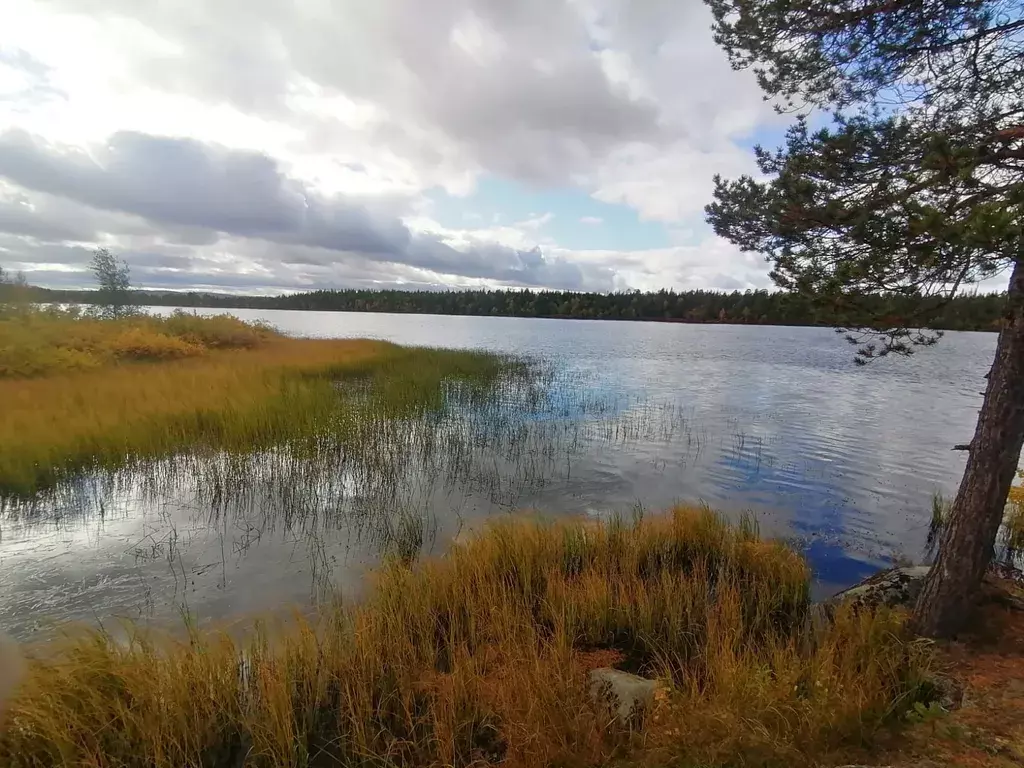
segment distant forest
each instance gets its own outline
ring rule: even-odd
[[[842,305],[828,304],[802,295],[761,290],[739,292],[692,291],[624,292],[605,294],[556,291],[510,290],[428,291],[381,290],[323,290],[276,296],[248,296],[217,293],[134,291],[137,304],[163,306],[377,312],[482,316],[499,316],[660,321],[664,322],[798,325],[851,325],[868,324],[863,318],[881,318],[870,324],[877,327],[920,326],[951,330],[998,330],[1005,299],[1003,294],[965,295],[946,302],[921,297],[866,295],[846,299]],[[66,303],[100,303],[97,292],[28,288],[33,300]]]

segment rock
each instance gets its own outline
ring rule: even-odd
[[[995,579],[1000,580],[1007,581],[1017,586],[1024,586],[1024,573],[1018,568],[1011,564],[999,562],[994,562],[988,568],[987,575]]]
[[[935,699],[942,709],[948,712],[964,708],[969,705],[963,684],[955,678],[945,675],[937,675],[928,680],[934,688]]]
[[[930,566],[915,566],[889,569],[874,575],[862,582],[834,596],[827,601],[827,605],[832,606],[847,604],[857,607],[877,608],[881,606],[913,608],[930,570]]]
[[[654,702],[655,694],[662,685],[659,681],[648,679],[611,668],[598,668],[590,672],[590,694],[595,701],[609,706],[618,721],[625,725],[635,722]]]
[[[858,584],[835,595],[825,602],[822,607],[826,616],[830,616],[833,608],[841,604],[851,604],[857,607],[877,608],[878,606],[913,608],[930,571],[930,565],[891,568],[873,575]],[[987,578],[1010,582],[1024,587],[1024,573],[1012,566],[997,562],[990,565],[986,573]]]

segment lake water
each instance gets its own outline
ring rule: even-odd
[[[423,551],[438,553],[454,539],[490,517],[537,509],[547,515],[602,516],[701,500],[732,515],[752,510],[766,533],[796,538],[815,567],[819,595],[854,582],[896,557],[922,558],[933,493],[954,494],[966,456],[951,447],[970,440],[996,338],[992,334],[953,333],[911,357],[853,365],[853,348],[828,329],[439,316],[234,310],[243,319],[263,319],[291,334],[320,337],[370,337],[406,344],[492,350],[538,359],[552,372],[545,411],[501,429],[517,436],[510,442],[475,433],[472,426],[448,424],[459,445],[474,446],[471,458],[430,457],[430,473],[412,462],[383,504],[414,516],[422,526]],[[294,606],[309,607],[328,594],[357,595],[367,569],[380,559],[386,540],[362,512],[369,492],[346,490],[347,477],[310,479],[294,468],[265,473],[274,457],[234,471],[244,502],[201,493],[194,483],[83,482],[42,516],[9,509],[0,519],[0,627],[21,637],[34,637],[67,620],[106,623],[121,617],[173,625],[185,611],[201,623],[222,622]],[[298,517],[283,513],[303,489],[311,514]]]

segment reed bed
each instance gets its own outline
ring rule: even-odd
[[[356,409],[374,409],[376,417],[408,415],[443,406],[445,383],[459,380],[468,391],[484,390],[515,364],[495,356],[470,352],[403,348],[379,341],[294,339],[226,317],[202,318],[182,314],[163,319],[139,316],[117,321],[26,310],[21,314],[0,317],[0,367],[20,347],[12,338],[41,328],[37,354],[55,356],[95,353],[87,367],[73,363],[48,369],[46,375],[0,377],[0,495],[28,497],[86,470],[114,468],[179,452],[227,451],[250,452],[292,441],[341,440],[354,428]],[[181,343],[192,346],[197,352],[170,358],[138,351]],[[135,343],[135,352],[125,359],[109,352],[125,348]]]
[[[812,765],[841,749],[864,746],[928,694],[929,647],[907,637],[900,614],[838,611],[833,621],[819,626],[809,622],[809,571],[802,558],[781,544],[761,540],[752,524],[730,525],[709,510],[679,507],[664,515],[557,524],[519,518],[495,524],[439,558],[411,564],[399,557],[381,566],[366,602],[325,612],[318,621],[257,626],[246,641],[194,630],[183,642],[136,630],[126,643],[97,632],[74,633],[55,646],[33,653],[28,675],[0,727],[0,764],[14,768],[62,766],[397,766]],[[664,681],[655,706],[642,720],[618,724],[588,692],[588,669],[611,663]]]

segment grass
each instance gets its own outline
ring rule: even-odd
[[[0,317],[0,370],[14,371],[14,361],[34,358],[0,381],[0,495],[30,496],[90,469],[115,468],[180,452],[233,451],[248,453],[272,446],[308,446],[322,440],[341,441],[355,428],[358,409],[371,409],[379,417],[398,417],[440,408],[445,404],[446,387],[458,380],[466,394],[482,393],[514,365],[507,360],[480,353],[404,348],[377,341],[294,339],[226,317],[202,318],[180,313],[164,319],[141,316],[120,320],[101,320],[65,312],[24,310]],[[38,340],[36,352],[26,353],[32,337]]]
[[[167,361],[198,357],[223,349],[253,349],[280,335],[262,324],[247,323],[228,315],[203,317],[179,311],[165,318],[141,314],[115,319],[104,319],[83,313],[76,308],[63,309],[56,307],[39,309],[29,306],[11,307],[0,307],[0,378],[30,378],[48,375],[95,370],[129,362]]]
[[[940,538],[951,509],[951,501],[946,499],[941,493],[935,492],[932,497],[931,510],[931,515],[926,543],[926,553],[933,557],[937,554]]]
[[[810,623],[808,565],[782,544],[762,541],[748,522],[734,528],[707,510],[679,508],[664,516],[634,515],[632,522],[552,524],[519,519],[495,525],[441,559],[416,562],[430,531],[418,509],[394,504],[386,521],[389,558],[364,604],[327,609],[315,620],[256,626],[246,639],[192,629],[185,641],[129,628],[128,639],[84,630],[33,652],[30,672],[0,726],[0,766],[344,766],[599,765],[812,765],[850,747],[864,747],[929,694],[930,650],[907,636],[900,614],[839,611],[827,626]],[[360,492],[396,484],[417,447],[429,467],[451,464],[480,484],[467,448],[520,436],[521,461],[545,461],[504,405],[533,397],[534,388],[514,386],[521,365],[485,354],[397,347],[383,342],[294,339],[229,318],[148,317],[102,320],[64,311],[20,309],[0,313],[0,493],[30,498],[90,470],[150,469],[164,456],[199,457],[204,472],[238,463],[245,488],[257,482],[246,460],[285,453],[302,467],[286,498],[308,491],[315,472],[369,472]],[[614,724],[588,691],[588,670],[611,663],[664,681],[655,710],[629,727]],[[488,430],[456,423],[438,431],[449,409],[469,403]],[[340,461],[306,462],[321,453]]]
[[[929,647],[907,638],[899,614],[838,611],[834,622],[809,629],[809,572],[804,560],[781,544],[759,540],[753,525],[730,526],[710,511],[678,508],[668,514],[599,523],[500,522],[439,559],[409,565],[398,557],[379,569],[371,595],[358,607],[338,608],[313,623],[297,621],[275,631],[262,626],[244,643],[224,635],[193,633],[182,643],[136,631],[125,643],[99,633],[76,634],[35,658],[0,732],[0,764],[7,766],[357,766],[601,765],[812,766],[847,747],[864,747],[928,693]],[[610,662],[665,681],[654,710],[631,728],[615,725],[588,693],[587,671]]]
[[[1010,490],[1006,502],[1002,526],[1000,530],[999,542],[1001,549],[1000,558],[1011,563],[1024,552],[1024,485],[1013,485]],[[951,501],[937,493],[933,495],[931,515],[927,540],[927,550],[930,555],[935,554],[952,506]],[[1024,470],[1019,470],[1017,476],[1024,481]]]
[[[1008,553],[1012,556],[1017,556],[1024,552],[1024,486],[1016,485],[1010,489],[1002,532],[1002,542]],[[1024,471],[1018,471],[1018,477],[1024,480]]]

